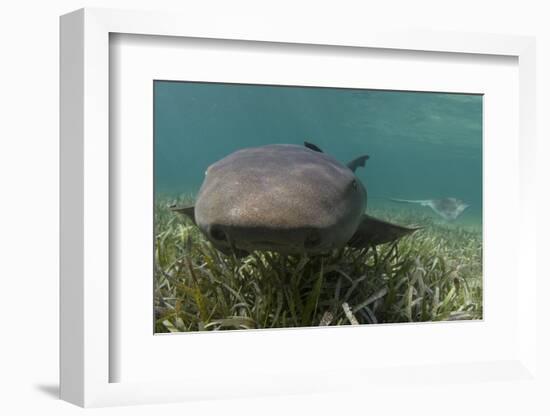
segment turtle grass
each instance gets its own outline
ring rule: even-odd
[[[361,250],[344,248],[324,257],[292,256],[269,252],[255,252],[241,259],[225,255],[214,249],[190,220],[169,210],[168,200],[158,199],[155,209],[155,265],[154,282],[155,332],[176,332],[296,327],[478,319],[482,319],[482,241],[480,232],[436,223],[431,217],[406,215],[399,211],[368,211],[373,215],[402,224],[420,224],[424,228],[394,243]]]

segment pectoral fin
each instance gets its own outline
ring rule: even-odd
[[[363,248],[393,241],[413,232],[419,229],[419,227],[406,227],[398,225],[368,216],[363,214],[363,218],[357,230],[348,243],[348,246],[356,248]]]
[[[174,206],[170,207],[173,212],[176,212],[184,215],[191,219],[196,225],[196,223],[194,210],[194,206],[184,207],[179,207]]]

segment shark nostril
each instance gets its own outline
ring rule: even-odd
[[[216,226],[212,226],[210,229],[210,236],[215,240],[220,241],[224,241],[226,240],[226,236],[224,232],[220,227]]]
[[[304,241],[304,247],[308,249],[314,248],[320,245],[321,243],[321,238],[320,234],[316,231],[311,231],[313,232],[308,233]]]

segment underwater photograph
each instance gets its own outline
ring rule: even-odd
[[[154,80],[154,333],[161,333],[470,320],[483,320],[482,247],[483,178],[482,165],[482,95],[476,94],[171,81]]]

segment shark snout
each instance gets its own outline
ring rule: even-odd
[[[323,243],[323,237],[321,232],[315,229],[303,230],[291,230],[271,229],[264,227],[244,227],[226,226],[218,224],[214,224],[207,227],[206,234],[213,243],[219,246],[230,247],[235,247],[244,250],[260,249],[280,251],[286,249],[311,251],[321,247]]]

